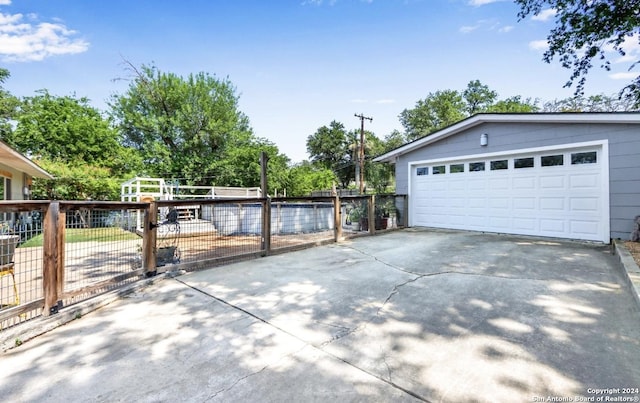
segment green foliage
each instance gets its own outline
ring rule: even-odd
[[[348,135],[342,123],[336,121],[332,121],[329,126],[322,126],[312,135],[307,138],[307,151],[311,157],[311,161],[323,168],[332,170],[333,171],[343,187],[347,187],[354,176],[355,165],[354,164],[354,150],[356,139],[355,134]]]
[[[503,113],[530,113],[537,112],[539,109],[536,102],[529,99],[525,99],[523,100],[521,96],[513,96],[496,102],[486,108],[486,112]]]
[[[417,101],[416,106],[412,109],[406,109],[402,111],[399,117],[401,123],[405,128],[407,139],[412,140],[425,136],[461,120],[465,117],[465,112],[466,106],[462,96],[458,91],[452,90],[444,90],[428,94],[425,99]]]
[[[34,179],[32,190],[32,198],[36,199],[55,200],[120,200],[120,186],[122,179],[114,177],[111,169],[80,162],[72,165],[65,162],[43,159],[37,161],[38,165],[53,175],[56,179]]]
[[[529,112],[534,112],[538,110],[536,103],[528,99],[523,100],[520,96],[516,96],[496,101],[498,94],[487,86],[482,84],[478,79],[469,82],[466,89],[461,93],[454,90],[444,90],[431,93],[423,100],[419,100],[413,109],[405,109],[400,115],[400,120],[405,129],[408,141],[418,139],[457,122],[477,113],[488,112],[508,112],[512,113]]]
[[[577,82],[575,94],[582,96],[586,82],[586,76],[595,63],[609,72],[611,64],[607,52],[612,51],[618,57],[624,57],[628,51],[638,44],[637,36],[640,25],[640,0],[596,0],[592,1],[578,0],[515,0],[520,7],[518,18],[523,19],[531,15],[536,16],[548,8],[556,10],[555,25],[547,37],[548,47],[543,56],[543,60],[549,64],[556,57],[563,67],[572,71],[565,87],[571,86]],[[633,100],[636,106],[640,105],[640,75],[631,81],[620,93]]]
[[[545,102],[542,108],[544,112],[610,112],[631,111],[638,110],[634,104],[633,100],[625,97],[621,98],[617,96],[608,96],[601,94],[587,97],[579,96]]]
[[[334,173],[329,169],[312,164],[307,160],[290,168],[289,173],[289,177],[287,191],[287,196],[308,196],[315,190],[330,189],[337,179]]]
[[[172,73],[164,73],[154,66],[142,66],[139,70],[130,65],[134,75],[125,94],[113,97],[111,104],[112,113],[124,137],[125,144],[139,150],[145,165],[146,173],[154,176],[188,178],[189,184],[198,185],[210,184],[213,177],[216,184],[231,185],[244,185],[260,177],[255,168],[257,159],[247,166],[237,164],[235,169],[243,169],[245,173],[235,173],[223,178],[218,178],[234,162],[245,162],[249,155],[254,156],[255,144],[247,119],[238,109],[238,99],[235,88],[229,80],[220,80],[206,73],[191,74],[185,78]]]
[[[495,101],[498,95],[495,91],[489,89],[488,85],[483,85],[478,79],[473,81],[469,82],[467,87],[463,92],[463,97],[466,103],[466,112],[471,115],[487,110]]]
[[[17,126],[14,132],[6,138],[8,143],[21,152],[33,156],[69,163],[84,163],[104,167],[110,167],[126,152],[120,144],[117,132],[110,126],[110,122],[102,117],[99,111],[90,106],[87,98],[78,99],[68,96],[56,97],[44,90],[34,97],[27,97],[22,100],[17,118]]]
[[[18,99],[2,88],[2,84],[10,77],[10,72],[4,68],[0,68],[0,140],[5,139],[11,132],[11,125],[9,121],[15,114],[19,101]]]

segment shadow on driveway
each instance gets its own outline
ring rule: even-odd
[[[3,354],[0,378],[0,396],[16,396],[12,401],[112,400],[159,401],[382,401],[507,402],[595,395],[595,389],[640,388],[640,313],[622,278],[609,246],[484,234],[410,229],[221,267],[164,280]]]

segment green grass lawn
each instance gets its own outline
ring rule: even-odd
[[[86,242],[90,241],[103,242],[141,239],[141,237],[136,234],[126,231],[120,228],[107,227],[107,228],[72,229],[66,229],[65,234],[65,242],[69,243]],[[43,246],[43,235],[41,234],[32,238],[19,246],[22,247],[28,247]]]

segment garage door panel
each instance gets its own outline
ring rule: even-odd
[[[513,221],[513,226],[515,229],[532,232],[535,232],[537,228],[537,222],[538,220],[534,218],[514,218]]]
[[[565,185],[566,179],[565,175],[555,175],[553,176],[542,176],[539,178],[540,186],[539,186],[541,190],[554,190],[565,189]]]
[[[592,173],[590,174],[585,174],[577,175],[579,174],[571,175],[569,178],[570,189],[595,189],[599,187],[598,175]]]
[[[599,198],[593,197],[587,197],[575,198],[571,197],[569,201],[571,210],[573,211],[592,212],[599,212]]]
[[[510,188],[510,178],[506,177],[502,178],[493,178],[489,179],[489,189],[492,190],[509,190]]]
[[[554,234],[551,236],[559,236],[567,232],[565,220],[561,219],[552,219],[547,218],[539,220],[540,224],[540,228],[541,232],[549,234]]]
[[[588,235],[594,235],[594,236],[598,234],[599,226],[599,222],[590,221],[586,221],[572,220],[570,223],[571,232],[575,234]]]
[[[565,197],[539,197],[540,206],[540,210],[545,211],[565,211]]]
[[[520,190],[535,190],[536,188],[536,177],[530,176],[532,177],[513,178],[513,189]]]
[[[507,197],[492,197],[487,200],[489,201],[488,206],[491,209],[508,209],[510,204],[510,199]]]
[[[485,159],[474,157],[472,161],[439,161],[431,165],[464,165],[464,172],[425,176],[413,176],[417,185],[412,187],[412,199],[417,201],[410,205],[412,212],[412,225],[500,232],[529,235],[537,235],[592,240],[607,241],[609,234],[601,233],[607,228],[608,212],[606,195],[602,193],[602,183],[608,179],[605,162],[607,157],[602,155],[602,147],[596,147],[592,149],[564,147],[560,149],[531,154],[522,153]],[[568,157],[571,153],[591,152],[595,150],[599,153],[596,164],[585,162],[572,164],[572,159]],[[564,163],[560,160],[561,165],[541,166],[542,156],[564,154]],[[525,158],[531,160],[532,156],[534,161],[533,167],[514,169],[514,159]],[[509,161],[508,168],[492,170],[490,162],[497,159]],[[484,164],[486,171],[472,171],[470,162]]]
[[[537,209],[536,206],[536,201],[537,201],[535,197],[516,197],[514,198],[513,199],[513,208],[516,210],[521,210],[534,211]]]

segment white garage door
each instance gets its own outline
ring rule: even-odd
[[[411,166],[410,209],[410,225],[565,238],[609,242],[608,181],[608,157],[601,146],[563,148],[518,154],[481,156],[467,159],[427,162]]]

